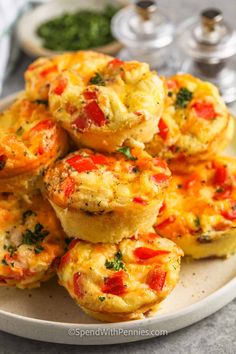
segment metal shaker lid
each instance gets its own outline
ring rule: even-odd
[[[211,63],[216,63],[220,61],[231,57],[236,54],[236,32],[224,21],[222,12],[218,9],[210,8],[202,11],[200,15],[189,19],[183,22],[178,28],[177,33],[178,43],[187,54],[194,59],[201,60]]]
[[[156,1],[148,0],[140,0],[131,5],[130,5],[122,9],[113,17],[112,24],[112,31],[115,38],[116,38],[127,47],[131,48],[154,49],[162,48],[168,46],[173,40],[174,27],[170,22],[165,15],[162,14],[158,9]]]

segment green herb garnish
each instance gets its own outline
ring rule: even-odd
[[[6,260],[4,259],[2,259],[2,264],[6,266],[8,266],[8,264]]]
[[[98,299],[102,302],[106,299],[105,296],[98,296]]]
[[[44,249],[44,247],[43,247],[39,245],[40,246],[36,246],[34,249],[35,254],[37,254],[41,253]]]
[[[192,97],[193,97],[193,93],[186,88],[181,88],[177,94],[176,100],[175,104],[176,108],[186,108],[189,101],[191,101]]]
[[[127,157],[127,159],[135,161],[136,160],[138,159],[132,155],[129,147],[125,147],[125,146],[120,148],[116,151],[123,154]]]
[[[23,223],[25,223],[26,219],[31,216],[33,215],[34,216],[38,215],[33,211],[31,210],[26,210],[23,214]]]
[[[194,223],[196,228],[200,228],[201,225],[200,220],[200,219],[197,215],[194,220]]]
[[[105,267],[108,269],[112,269],[116,271],[119,271],[121,269],[125,270],[125,267],[123,262],[122,261],[122,254],[120,250],[115,254],[115,257],[113,261],[110,261],[106,260],[105,263]]]
[[[48,105],[48,100],[45,100],[37,99],[32,102],[36,104],[41,104]]]
[[[16,250],[16,248],[14,246],[10,245],[7,249],[10,254],[10,255],[12,258],[14,254]]]
[[[101,75],[99,73],[95,73],[95,75],[90,79],[89,83],[94,85],[105,86],[105,82]]]

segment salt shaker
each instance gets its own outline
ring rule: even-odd
[[[223,14],[219,9],[209,8],[201,12],[200,16],[194,17],[181,24],[177,31],[177,42],[183,53],[183,59],[180,71],[188,72],[204,80],[210,81],[218,87],[225,102],[230,103],[236,100],[236,74],[235,69],[233,69],[234,62],[233,60],[236,53],[236,32],[230,27],[228,23],[224,21]]]
[[[152,68],[161,70],[162,74],[170,73],[172,67],[174,63],[170,56],[170,46],[173,40],[174,32],[174,27],[167,17],[159,11],[156,1],[146,0],[140,0],[122,9],[113,17],[112,24],[112,30],[114,37],[120,41],[123,44],[124,48],[118,55],[122,60],[137,60],[149,63]]]

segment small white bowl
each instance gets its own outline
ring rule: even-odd
[[[19,42],[23,50],[29,55],[33,57],[44,56],[48,57],[56,54],[60,54],[61,52],[49,50],[43,47],[43,40],[37,35],[36,31],[40,24],[46,21],[59,16],[66,12],[67,13],[74,13],[77,11],[86,9],[101,10],[108,4],[120,7],[125,4],[123,0],[116,0],[97,0],[54,0],[40,6],[24,14],[20,19],[17,25],[17,34]],[[107,54],[115,55],[121,48],[121,44],[115,40],[112,42],[103,46],[89,49],[98,51]]]

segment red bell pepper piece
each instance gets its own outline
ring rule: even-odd
[[[216,115],[213,104],[209,103],[201,102],[196,102],[193,106],[197,115],[202,118],[207,120],[211,120],[215,119]]]
[[[170,225],[171,224],[175,222],[176,218],[176,216],[172,215],[174,216],[171,216],[160,223],[161,224],[156,225],[156,229],[158,229],[165,228],[165,227]]]
[[[89,100],[93,99],[93,100],[97,99],[97,93],[94,91],[85,91],[83,94],[83,95],[86,100]]]
[[[148,202],[144,200],[140,197],[134,197],[133,200],[134,203],[143,205],[144,206],[148,204]]]
[[[191,188],[198,182],[199,178],[198,174],[196,173],[194,173],[189,176],[188,177],[184,182],[183,185],[184,189],[189,189]]]
[[[64,91],[67,85],[67,80],[65,78],[61,78],[58,83],[56,87],[54,88],[54,92],[55,94],[61,96]]]
[[[171,252],[164,250],[155,250],[150,248],[144,247],[139,247],[135,249],[134,252],[133,252],[136,257],[142,260],[146,260],[152,258],[156,256],[169,254]]]
[[[75,182],[73,178],[69,176],[69,177],[66,178],[61,185],[61,187],[64,193],[65,197],[69,198],[72,194],[74,192],[75,186]]]
[[[53,65],[53,66],[47,68],[43,70],[38,74],[43,77],[44,77],[53,72],[57,72],[58,70],[58,69],[57,65]],[[32,68],[29,69],[32,70]]]
[[[214,184],[218,185],[222,185],[225,184],[228,176],[227,169],[225,166],[220,166],[216,167],[214,178]]]
[[[167,125],[163,119],[161,118],[159,121],[158,125],[159,131],[159,133],[158,133],[163,140],[166,140],[168,136],[169,129]]]
[[[147,280],[146,282],[149,286],[152,289],[156,291],[162,291],[163,288],[165,283],[167,273],[164,271],[158,268],[153,268],[155,269],[150,270],[147,276]]]
[[[81,281],[81,274],[82,273],[78,272],[74,274],[73,278],[73,282],[74,292],[76,295],[76,296],[81,297],[84,295],[83,293]]]
[[[97,170],[97,168],[93,161],[88,157],[83,157],[80,155],[76,155],[66,160],[66,162],[70,164],[77,172],[85,172],[95,170]]]
[[[152,176],[152,177],[155,182],[156,183],[158,184],[166,182],[169,178],[168,176],[162,173],[158,173],[160,174],[156,174]]]
[[[97,126],[101,126],[105,124],[106,123],[106,119],[104,114],[97,103],[98,102],[92,101],[91,100],[84,108],[84,112],[85,114],[91,122]]]
[[[109,293],[115,295],[120,296],[126,293],[126,288],[124,282],[125,273],[123,270],[115,273],[110,277],[109,277],[105,280],[104,284],[101,289],[103,293]]]

